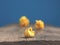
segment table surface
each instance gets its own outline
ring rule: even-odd
[[[34,38],[24,38],[24,30],[28,27],[19,27],[18,24],[11,24],[13,25],[3,26],[5,27],[0,27],[0,42],[10,42],[23,41],[38,41],[42,40],[49,41],[60,41],[60,28],[58,27],[50,26],[46,25],[44,30],[38,32]],[[33,25],[29,25],[32,26],[35,31],[36,31],[36,30]]]

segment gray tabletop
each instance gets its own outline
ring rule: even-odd
[[[0,27],[0,42],[9,42],[22,41],[35,41],[33,40],[38,41],[39,40],[40,42],[40,40],[53,41],[60,41],[60,28],[52,26],[45,26],[45,29],[41,31],[38,32],[34,38],[24,38],[24,32],[27,27],[22,28],[24,27],[20,27],[16,24],[12,24],[14,25],[3,26],[5,27]],[[31,25],[35,31],[36,31],[36,30],[33,25]]]

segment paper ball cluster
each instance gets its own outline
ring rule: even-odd
[[[19,20],[19,24],[21,27],[25,27],[29,26],[30,22],[30,21],[26,16],[22,16]],[[32,27],[30,27],[26,29],[24,33],[24,36],[27,37],[34,37],[35,36],[35,32]],[[37,31],[39,29],[40,30],[44,29],[44,22],[41,20],[36,20],[34,26],[36,29]]]

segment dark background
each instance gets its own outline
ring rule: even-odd
[[[50,24],[56,26],[60,26],[60,0],[0,0],[0,26],[2,26],[13,23],[18,23],[18,19],[23,15],[27,16],[29,18],[32,24],[33,23],[34,23],[36,19],[40,19],[44,21],[46,24]]]

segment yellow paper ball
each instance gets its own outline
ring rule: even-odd
[[[35,28],[38,29],[44,29],[44,22],[41,20],[36,20],[35,24]]]
[[[34,37],[35,35],[35,31],[32,30],[32,27],[30,27],[26,29],[24,33],[24,36],[30,38],[30,37]]]
[[[19,20],[19,25],[23,27],[24,27],[28,26],[30,22],[28,18],[26,16],[22,16]]]

